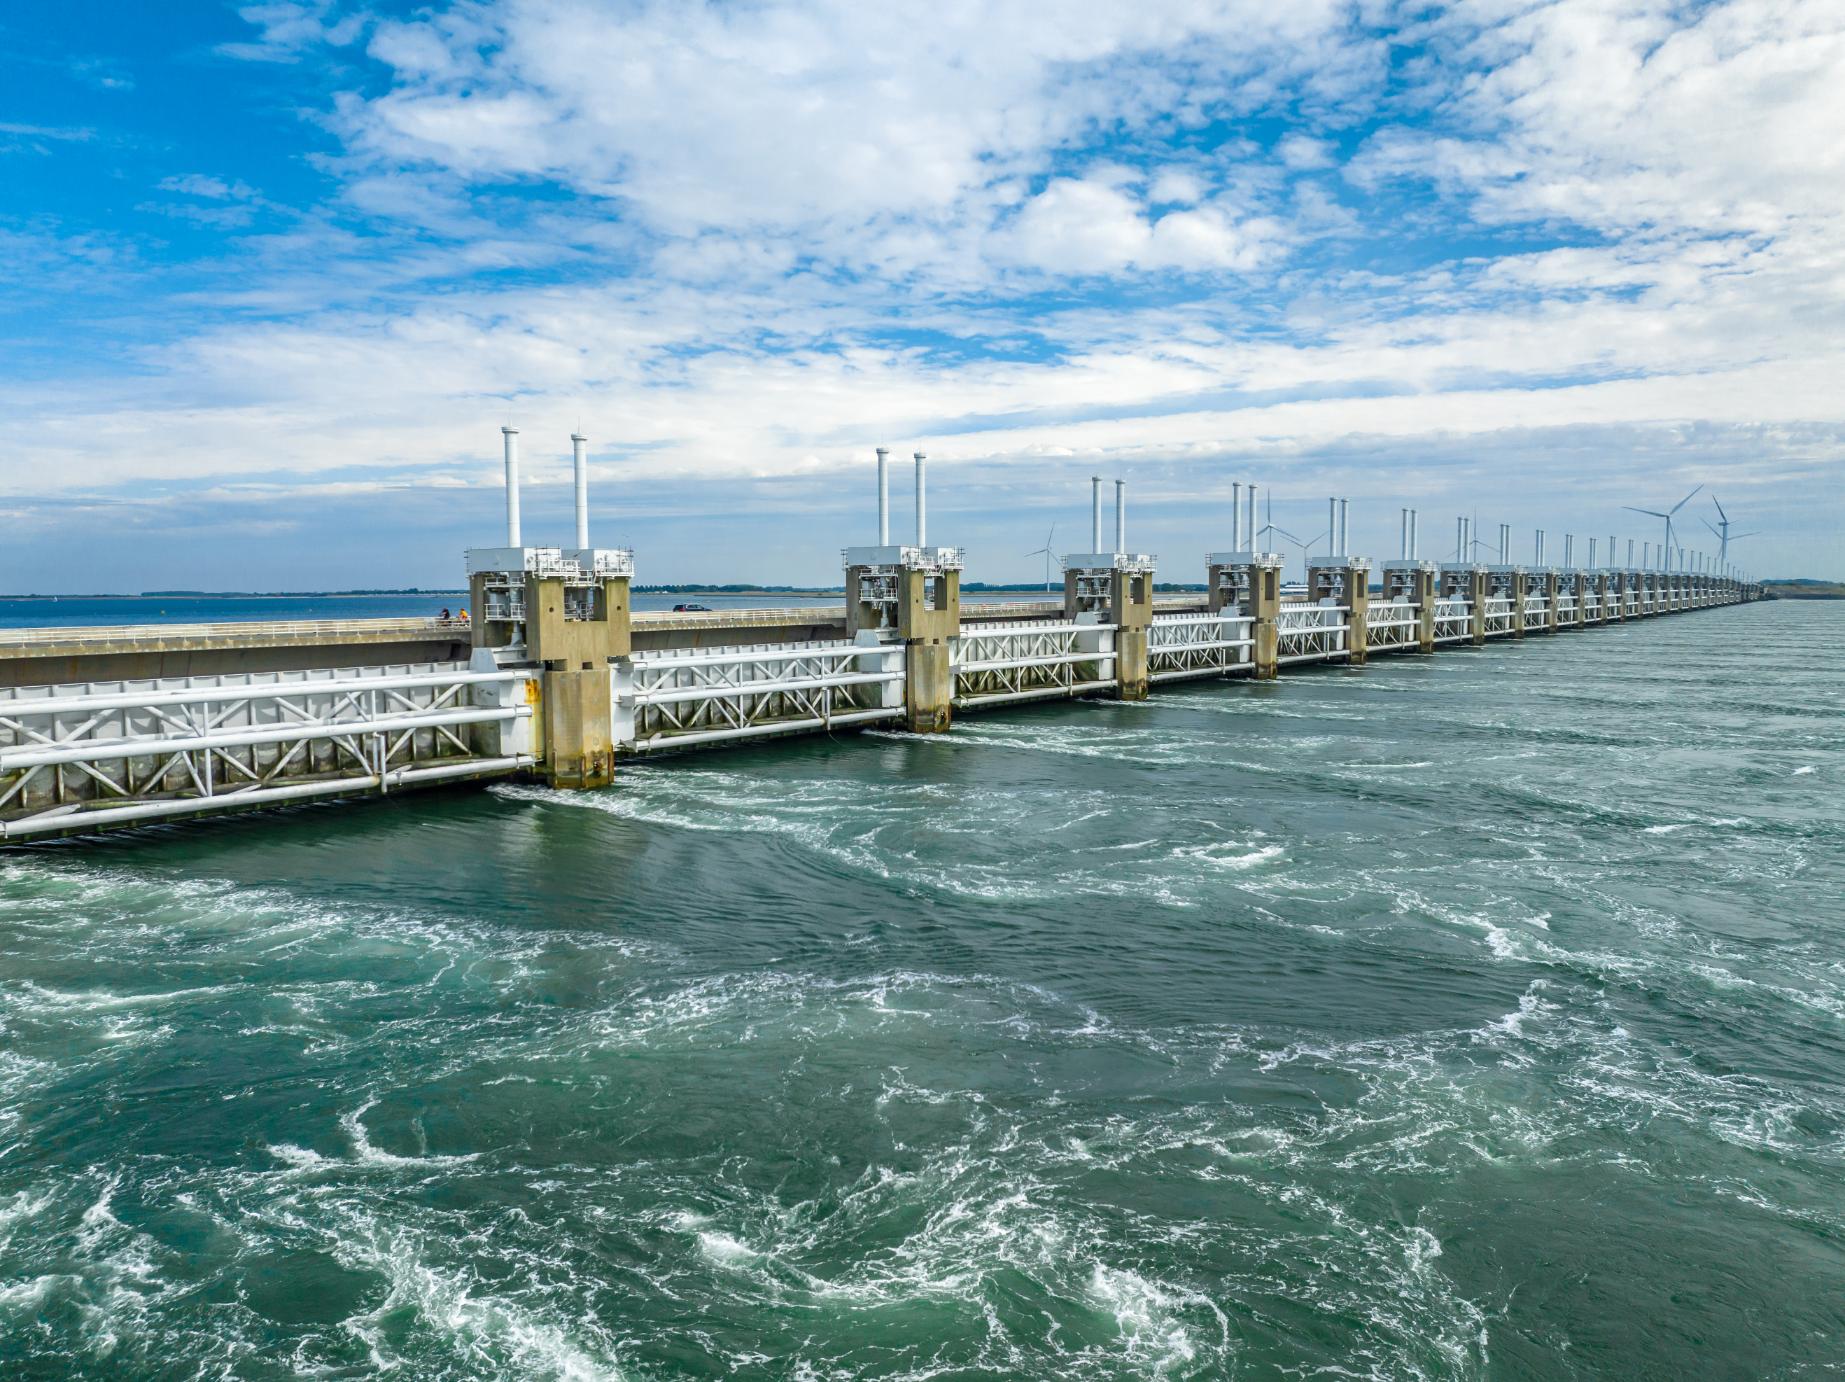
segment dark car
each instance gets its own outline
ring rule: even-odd
[[[674,612],[712,612],[710,607],[699,603],[679,603],[674,606]]]

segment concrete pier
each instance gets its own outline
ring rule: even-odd
[[[1280,580],[1283,562],[1280,554],[1255,551],[1212,553],[1207,558],[1208,611],[1217,614],[1236,610],[1250,619],[1252,677],[1259,680],[1273,680],[1278,674],[1278,615],[1281,607]]]
[[[538,748],[547,784],[578,790],[606,786],[613,779],[616,748],[610,664],[632,652],[630,605],[631,554],[621,550],[564,552],[543,548],[475,549],[469,553],[470,596],[476,616],[471,664],[476,671],[528,666],[541,676],[542,693]]]
[[[1115,695],[1123,700],[1145,700],[1150,686],[1150,629],[1154,615],[1153,583],[1156,560],[1152,555],[1121,552],[1071,554],[1064,558],[1064,617],[1074,625],[1101,625],[1108,629],[1112,637]]]
[[[1487,640],[1487,604],[1491,587],[1488,568],[1470,561],[1439,565],[1438,571],[1439,589],[1443,598],[1466,601],[1469,611],[1470,646],[1484,646]]]
[[[951,644],[961,628],[960,580],[962,561],[959,549],[910,546],[849,547],[846,551],[846,635],[859,643],[896,642],[906,651],[905,726],[915,733],[945,733],[952,723],[954,684]]]
[[[1415,651],[1431,656],[1436,650],[1436,628],[1435,605],[1438,595],[1438,569],[1436,563],[1406,558],[1386,562],[1381,571],[1383,599],[1388,602],[1400,599],[1416,610]]]
[[[1347,611],[1349,632],[1346,642],[1347,657],[1352,665],[1361,666],[1365,663],[1369,641],[1365,634],[1368,627],[1369,600],[1369,560],[1363,557],[1341,556],[1311,563],[1308,572],[1309,600],[1322,606]]]

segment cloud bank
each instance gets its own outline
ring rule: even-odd
[[[22,292],[74,326],[107,316],[111,336],[94,350],[42,343],[0,389],[29,462],[8,467],[0,501],[54,535],[100,504],[141,513],[150,533],[205,515],[284,523],[275,547],[309,584],[330,581],[312,517],[351,524],[354,493],[388,496],[364,521],[403,537],[391,560],[436,579],[487,507],[501,421],[524,427],[539,482],[561,478],[569,431],[583,426],[647,569],[674,576],[822,579],[850,528],[869,448],[923,446],[938,460],[941,511],[992,542],[994,577],[1023,571],[996,505],[1078,515],[1091,469],[1131,475],[1153,533],[1179,554],[1215,543],[1212,499],[1253,473],[1294,503],[1352,493],[1383,546],[1401,503],[1580,533],[1612,531],[1620,509],[1707,483],[1768,534],[1755,564],[1845,576],[1839,533],[1845,414],[1845,15],[1828,3],[1479,3],[1438,11],[1382,3],[898,4],[712,4],[515,0],[386,15],[330,3],[263,3],[214,52],[236,104],[241,73],[292,93],[300,144],[272,149],[273,177],[245,160],[137,170],[145,192],[134,224],[1,223]],[[109,140],[57,141],[50,118],[14,125],[12,159],[57,159]],[[756,568],[690,520],[704,514],[712,534],[757,519]],[[215,567],[172,550],[136,555],[173,575]],[[179,254],[148,226],[182,224],[201,241]],[[284,164],[312,169],[308,195],[278,191]]]

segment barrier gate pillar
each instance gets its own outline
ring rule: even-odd
[[[1543,568],[1536,576],[1538,587],[1543,593],[1545,606],[1544,617],[1540,631],[1546,634],[1555,634],[1559,628],[1559,574],[1556,568]]]
[[[1486,601],[1488,597],[1488,573],[1484,566],[1471,562],[1441,564],[1439,568],[1439,587],[1443,598],[1467,600],[1469,610],[1469,646],[1480,647],[1486,643]]]
[[[483,670],[506,665],[536,665],[542,703],[535,718],[538,758],[545,778],[552,787],[576,790],[606,786],[613,780],[615,747],[612,661],[630,654],[632,646],[630,588],[633,571],[632,553],[624,549],[495,548],[470,550],[467,554],[475,664]]]
[[[1311,563],[1308,573],[1309,599],[1319,604],[1343,607],[1347,612],[1345,642],[1349,665],[1360,666],[1366,663],[1368,646],[1369,558],[1341,555]]]
[[[1487,568],[1489,598],[1507,599],[1510,603],[1511,625],[1511,637],[1522,640],[1526,635],[1525,604],[1527,593],[1525,568],[1509,565],[1496,565]]]
[[[1255,679],[1270,680],[1278,676],[1278,627],[1282,562],[1281,554],[1247,551],[1214,553],[1207,555],[1207,586],[1209,611],[1215,615],[1229,609],[1250,617],[1250,672]]]
[[[960,580],[964,562],[960,548],[891,545],[845,548],[847,625],[849,635],[860,642],[899,641],[905,649],[905,725],[912,733],[945,733],[951,725],[954,687],[954,645],[960,630]]]
[[[1152,555],[1118,552],[1072,554],[1065,557],[1065,616],[1074,622],[1093,622],[1105,617],[1113,626],[1116,696],[1123,700],[1146,700],[1149,686],[1149,633],[1153,612],[1153,585],[1156,560]]]
[[[1400,597],[1416,609],[1416,651],[1422,654],[1433,654],[1435,650],[1435,609],[1437,570],[1435,563],[1416,559],[1400,559],[1385,563],[1382,572],[1382,599],[1389,603]]]

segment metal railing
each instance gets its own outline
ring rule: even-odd
[[[1419,633],[1420,609],[1405,599],[1377,601],[1368,605],[1366,613],[1366,652],[1399,650],[1420,645]]]
[[[532,761],[528,736],[509,731],[532,714],[520,672],[470,672],[465,664],[424,664],[401,668],[364,668],[0,689],[0,832],[5,838],[316,797],[396,788],[444,778],[508,773]]]
[[[1513,602],[1509,596],[1492,596],[1486,600],[1483,616],[1485,636],[1489,638],[1511,635],[1515,630]]]
[[[1252,617],[1227,612],[1219,613],[1155,615],[1148,629],[1149,681],[1157,682],[1245,673],[1253,671]]]
[[[642,653],[617,662],[612,670],[616,744],[620,750],[637,753],[773,734],[832,728],[902,718],[906,654],[901,644],[832,642],[828,641]]]
[[[1435,601],[1434,616],[1434,640],[1438,644],[1472,639],[1471,602],[1464,598],[1440,598]]]
[[[1315,661],[1325,661],[1347,656],[1347,620],[1350,612],[1346,607],[1330,605],[1305,605],[1278,609],[1275,622],[1277,635],[1277,665],[1284,665]]]
[[[964,623],[954,646],[954,705],[962,707],[1083,694],[1115,687],[1115,641],[1117,625],[1102,623],[1078,623],[1060,620],[1013,623]]]

